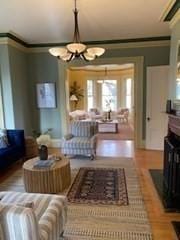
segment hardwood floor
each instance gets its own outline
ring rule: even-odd
[[[180,221],[180,213],[165,213],[152,182],[151,178],[149,174],[148,169],[153,168],[157,169],[157,168],[161,169],[163,166],[163,153],[159,151],[150,151],[138,149],[138,150],[134,149],[133,141],[128,141],[106,140],[98,140],[97,154],[98,156],[123,157],[132,157],[134,160],[136,165],[143,194],[149,217],[151,224],[154,237],[154,240],[172,240],[176,239],[174,231],[170,221],[175,220]],[[4,174],[0,173],[0,182],[8,175],[12,174],[13,168],[12,168]],[[50,149],[50,153],[59,153],[59,149]],[[14,166],[14,171],[15,169],[19,166]]]
[[[137,168],[141,186],[142,190],[149,217],[151,224],[154,237],[154,240],[172,240],[176,239],[174,231],[171,224],[171,220],[180,220],[180,213],[165,213],[162,206],[158,196],[152,182],[151,178],[149,174],[148,169],[163,169],[163,152],[159,151],[135,150],[134,151],[133,141],[111,141],[103,140],[99,143],[97,153],[102,156],[108,155],[112,157],[114,156],[118,156],[133,157],[135,161]]]

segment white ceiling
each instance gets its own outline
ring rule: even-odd
[[[169,0],[77,0],[77,4],[79,11],[79,22],[81,37],[81,41],[109,40],[135,38],[150,37],[171,35],[170,34],[168,23],[160,22],[159,19],[166,5]],[[72,8],[74,8],[74,0],[0,0],[0,32],[8,32],[10,31],[15,33],[24,40],[30,43],[66,42],[72,40],[72,36],[74,24]]]

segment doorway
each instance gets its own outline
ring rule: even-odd
[[[130,63],[125,64],[115,64],[98,65],[92,66],[88,65],[81,67],[72,67],[68,69],[68,75],[69,91],[70,95],[69,99],[70,109],[70,115],[71,119],[81,120],[83,118],[88,120],[94,119],[99,121],[103,121],[106,119],[108,111],[111,111],[110,116],[111,117],[110,121],[117,121],[118,127],[115,133],[111,132],[107,124],[107,128],[103,132],[102,128],[98,135],[99,139],[108,140],[134,140],[134,64]]]
[[[143,114],[142,116],[143,110],[143,57],[129,57],[125,58],[115,58],[105,59],[101,58],[94,61],[96,65],[117,64],[126,64],[130,63],[134,64],[134,110],[133,108],[134,116],[134,127],[135,131],[134,134],[135,146],[140,148],[144,147],[143,132]],[[60,79],[59,83],[61,90],[66,88],[66,91],[62,93],[62,90],[61,92],[60,99],[61,103],[65,106],[67,106],[67,108],[62,108],[61,111],[61,116],[63,116],[62,123],[62,133],[64,134],[66,133],[68,128],[69,120],[68,114],[70,110],[69,106],[69,102],[68,73],[68,69],[72,67],[84,67],[86,63],[78,62],[73,62],[66,64],[59,62],[59,71]]]

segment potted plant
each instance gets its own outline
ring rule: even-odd
[[[52,128],[48,128],[47,131],[46,131],[42,133],[38,131],[34,130],[33,129],[33,134],[36,139],[37,142],[39,146],[44,145],[48,147],[51,145],[51,138],[50,133],[52,132]]]

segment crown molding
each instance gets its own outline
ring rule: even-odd
[[[28,47],[28,43],[27,43],[19,38],[13,34],[9,32],[7,33],[0,33],[0,38],[7,38],[13,40],[18,43],[25,47]]]
[[[0,45],[7,45],[8,43],[8,37],[3,37],[1,38],[0,36]]]
[[[84,41],[82,42],[86,45],[94,46],[101,45],[114,45],[130,43],[150,42],[162,41],[169,40],[170,40],[170,36],[160,36],[158,37],[152,37],[142,38],[124,39],[110,40],[92,41]],[[69,42],[64,42],[62,43],[49,43],[29,44],[28,45],[29,48],[36,48],[49,47],[47,48],[54,47],[63,47],[67,45],[68,43]]]
[[[178,0],[169,0],[169,1],[166,6],[160,18],[160,21],[171,21],[174,17],[178,11],[180,7],[180,1]]]
[[[180,21],[180,8],[176,13],[172,20],[170,22],[170,28],[172,29],[175,25],[176,23]]]
[[[9,45],[18,49],[25,52],[29,52],[29,49],[27,48],[27,44],[22,44],[25,43],[10,33],[0,33],[0,45]]]
[[[102,44],[101,47],[106,49],[107,50],[121,49],[132,48],[138,48],[155,47],[163,47],[170,46],[170,40],[165,40],[163,41],[158,41],[142,42],[138,42],[132,43],[134,42],[128,43],[110,44]],[[41,47],[37,48],[33,48],[29,49],[31,53],[35,53],[39,52],[40,53],[47,52],[49,51],[49,47]],[[93,46],[97,46],[95,45],[90,45]]]
[[[97,70],[89,69],[85,69],[84,67],[84,69],[76,67],[78,68],[74,69],[76,68],[70,68],[68,69],[72,72],[77,72],[81,71],[95,73],[103,73],[104,75],[105,71],[106,70],[99,70],[95,69]],[[106,75],[110,75],[111,73],[118,72],[132,72],[133,74],[134,68],[135,67],[129,67],[131,68],[119,69],[111,69],[107,70],[107,72],[108,74]]]
[[[112,49],[131,48],[150,47],[154,47],[169,46],[170,44],[170,36],[161,36],[157,37],[140,38],[130,39],[110,40],[98,41],[94,41],[82,42],[88,46],[94,46],[101,45],[101,47],[103,47],[107,49]],[[61,43],[35,44],[29,44],[23,41],[11,33],[0,33],[0,44],[7,44],[17,48],[21,50],[22,51],[35,53],[40,52],[46,52],[48,51],[50,47],[62,47],[66,45],[68,43]]]
[[[170,1],[166,4],[162,13],[159,20],[161,21],[165,21],[164,20],[172,8],[176,1],[177,0],[168,0]]]

